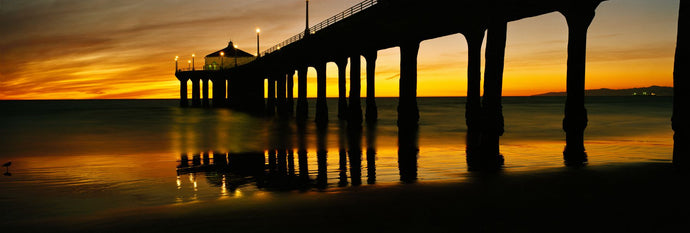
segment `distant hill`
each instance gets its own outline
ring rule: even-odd
[[[673,96],[673,87],[651,86],[649,87],[644,87],[624,89],[610,89],[606,88],[590,90],[585,90],[585,95],[588,96]],[[538,94],[532,96],[566,96],[566,92],[550,92],[548,93]]]

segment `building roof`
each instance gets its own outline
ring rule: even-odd
[[[232,41],[230,41],[227,47],[207,55],[205,56],[208,57],[220,57],[220,51],[224,52],[226,58],[227,57],[235,57],[235,50],[236,50],[236,56],[239,57],[255,57],[254,55],[239,49],[235,49],[234,45]]]

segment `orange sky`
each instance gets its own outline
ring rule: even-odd
[[[242,49],[251,53],[256,52],[255,27],[262,28],[261,47],[265,49],[304,30],[304,0],[278,0],[244,1],[240,0],[158,1],[123,0],[119,1],[45,0],[24,1],[16,0],[0,0],[0,95],[0,99],[102,99],[125,98],[179,98],[179,84],[174,75],[174,57],[180,55],[183,67],[193,52],[197,54],[197,66],[201,67],[203,56],[226,46],[230,38]],[[625,88],[655,85],[671,86],[676,33],[678,0],[613,0],[602,3],[590,28],[587,59],[587,88]],[[567,26],[561,14],[553,13],[509,23],[504,80],[504,95],[513,96],[565,90]],[[418,96],[464,96],[466,92],[466,42],[461,34],[421,42],[419,56]],[[380,51],[377,66],[377,96],[398,96],[399,58],[398,47]],[[357,0],[312,0],[310,4],[310,21],[313,25],[361,1]],[[328,63],[328,96],[337,96],[337,67]],[[309,83],[315,83],[315,70],[309,69]],[[310,85],[309,96],[315,96],[317,90]],[[367,85],[363,82],[362,94]]]

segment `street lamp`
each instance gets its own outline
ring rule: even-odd
[[[258,28],[256,29],[257,37],[257,59],[260,55],[260,50],[259,41],[260,29]]]
[[[176,56],[175,59],[175,63],[176,67],[175,65],[175,70],[177,73],[178,69],[178,62],[179,56]]]
[[[188,60],[188,70],[191,70],[191,65],[192,61],[190,60]]]
[[[235,63],[235,67],[236,67],[238,66],[237,61],[237,50],[238,46],[236,45],[234,45],[234,53]]]
[[[195,67],[194,68],[195,64],[195,60],[194,62],[195,54],[192,54],[192,71],[194,71]]]
[[[225,54],[222,50],[220,53],[221,59],[221,65],[220,69],[224,69],[223,68],[224,63],[223,65],[223,59]]]

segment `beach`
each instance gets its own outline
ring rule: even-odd
[[[254,116],[225,109],[179,108],[174,100],[2,101],[0,107],[11,110],[2,116],[2,135],[12,135],[0,142],[0,160],[14,162],[8,169],[11,175],[0,177],[1,224],[11,232],[189,232],[228,231],[251,232],[353,232],[519,232],[632,231],[665,232],[686,227],[687,192],[682,187],[688,175],[676,172],[671,163],[673,141],[670,126],[671,98],[600,97],[588,99],[589,123],[585,136],[589,163],[581,168],[565,167],[563,160],[563,97],[504,97],[506,131],[499,144],[506,163],[498,173],[470,172],[466,164],[465,147],[464,98],[419,98],[421,118],[418,132],[403,137],[396,124],[396,98],[379,98],[379,122],[354,128],[337,119],[337,111],[329,111],[329,125],[317,127],[312,118],[302,123],[287,119]],[[329,104],[336,107],[337,99],[329,99]]]
[[[214,201],[136,209],[113,210],[76,218],[57,218],[34,222],[29,220],[12,224],[9,232],[205,232],[214,231],[247,232],[502,232],[671,232],[688,227],[689,192],[685,186],[689,174],[676,171],[669,163],[641,163],[577,168],[557,168],[540,171],[508,174],[496,173],[475,173],[468,181],[455,183],[433,182],[377,187],[352,187],[318,193],[286,192],[240,201]]]

